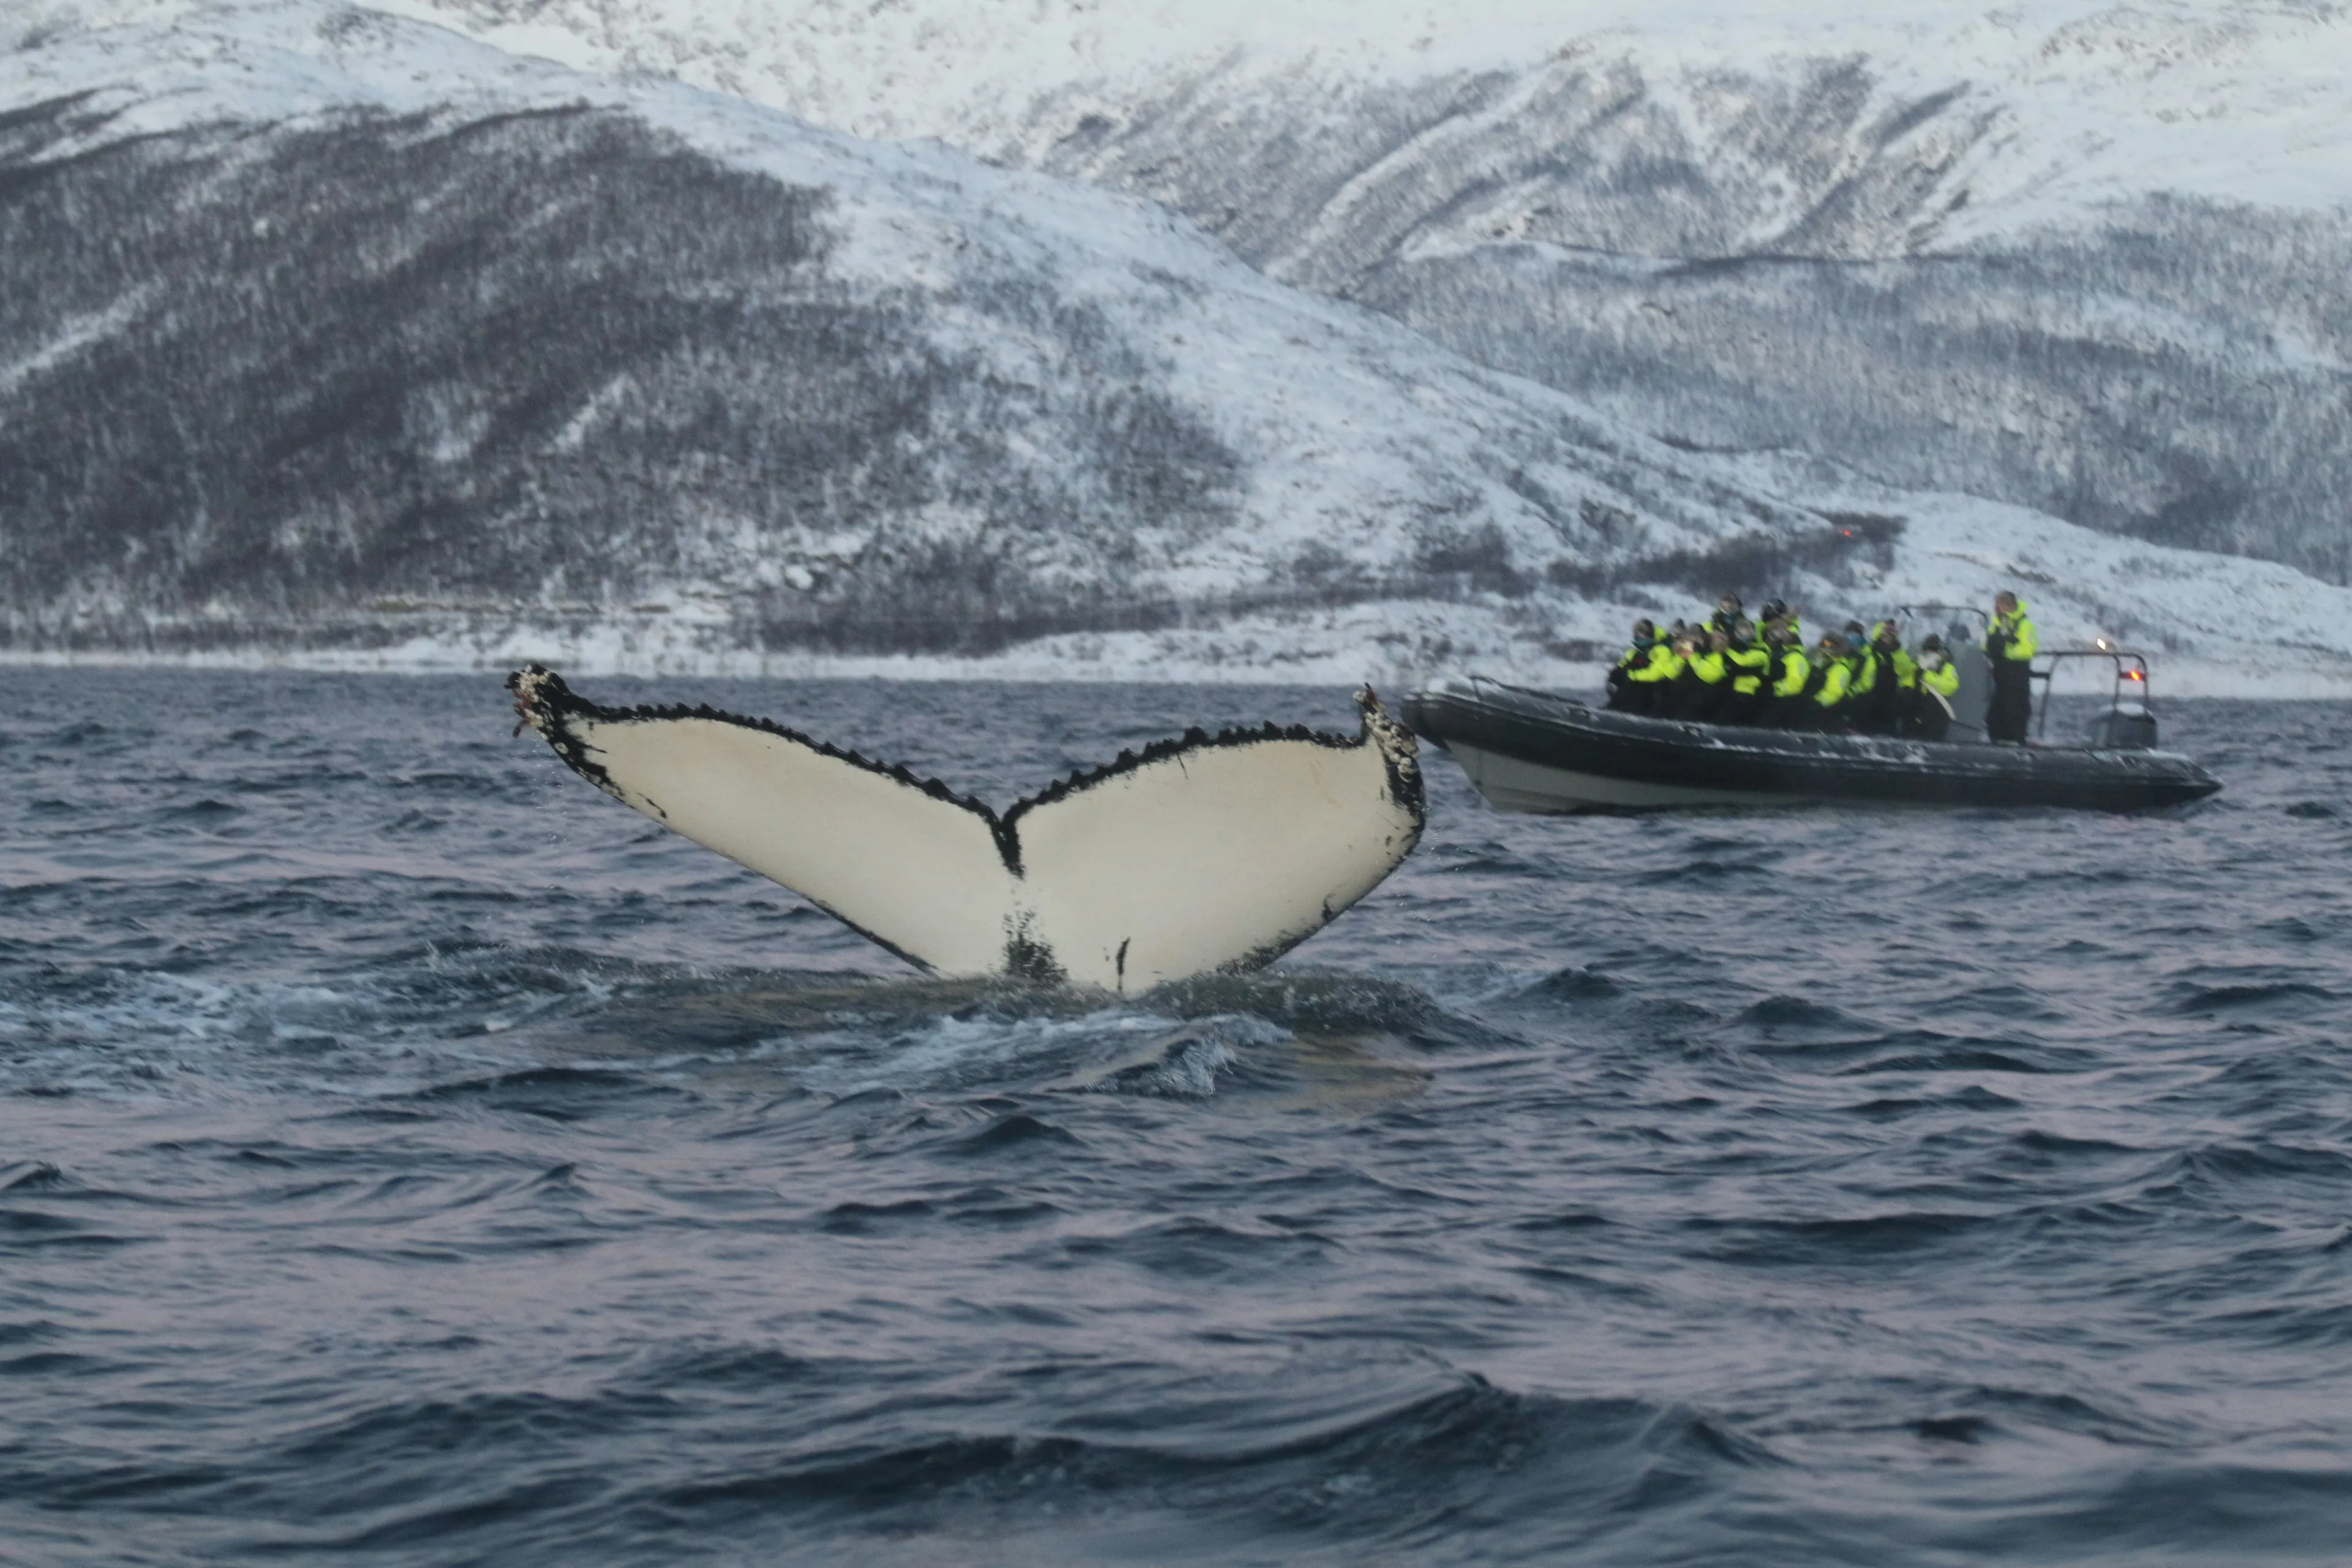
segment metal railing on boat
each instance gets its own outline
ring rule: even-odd
[[[2150,689],[2149,671],[2146,658],[2139,653],[2111,647],[2086,649],[2044,650],[2034,655],[2036,663],[2046,658],[2049,666],[2030,670],[2028,679],[2043,683],[2033,731],[2037,740],[2044,737],[2054,689],[2054,676],[2066,659],[2110,659],[2115,674],[2109,701],[2110,711],[2120,710],[2127,698],[2147,710]]]

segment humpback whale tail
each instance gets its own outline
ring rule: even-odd
[[[700,708],[604,709],[572,693],[557,674],[532,664],[508,678],[517,711],[573,771],[625,805],[799,893],[897,954],[943,975],[1022,975],[1129,993],[1204,972],[1255,968],[1293,947],[1377,886],[1417,844],[1425,818],[1415,739],[1388,716],[1368,687],[1356,693],[1362,726],[1353,738],[1273,726],[1210,735],[1197,729],[1061,781],[1001,812],[897,765],[881,764],[767,721]]]

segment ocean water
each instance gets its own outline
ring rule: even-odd
[[[1128,1001],[926,980],[787,894],[608,802],[520,737],[497,679],[0,671],[0,1560],[12,1563],[2342,1563],[2352,1559],[2352,746],[2335,706],[2172,702],[2166,736],[2227,781],[2218,800],[2158,816],[1802,810],[1562,821],[1496,816],[1431,752],[1431,832],[1386,886],[1271,971]],[[582,680],[600,700],[708,700],[916,765],[998,802],[1188,724],[1276,720],[1353,727],[1341,690]]]

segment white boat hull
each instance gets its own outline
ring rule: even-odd
[[[1454,741],[1447,748],[1475,785],[1492,805],[1503,811],[1540,815],[1568,815],[1594,810],[1651,809],[1713,805],[1747,805],[1789,801],[1789,796],[1725,789],[1698,788],[1611,777],[1531,762]]]

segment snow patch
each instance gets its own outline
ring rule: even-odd
[[[37,349],[8,361],[0,362],[0,398],[15,394],[25,384],[82,353],[117,332],[136,317],[145,302],[143,294],[132,293],[100,310],[68,318],[61,330]]]
[[[1973,235],[2007,231],[2144,192],[2172,191],[2294,206],[2337,205],[2352,196],[2352,167],[2340,153],[2352,133],[2352,15],[2340,6],[2251,4],[2116,5],[2109,0],[2041,0],[2030,8],[1966,0],[1589,0],[1569,10],[1543,0],[1449,0],[1365,5],[1354,0],[1289,0],[1278,7],[1226,0],[1104,5],[1048,0],[1010,18],[999,0],[378,0],[381,8],[458,28],[500,47],[597,71],[655,72],[757,100],[868,138],[929,139],[1029,162],[1094,116],[1113,121],[1169,82],[1216,72],[1238,99],[1308,85],[1341,116],[1353,91],[1496,72],[1533,74],[1552,60],[1630,63],[1656,85],[1732,75],[1793,80],[1819,62],[1860,60],[1879,76],[1890,106],[1954,90],[2008,129],[1963,174],[1972,200],[1959,226]],[[1710,128],[1696,111],[1685,121],[1702,144]]]

